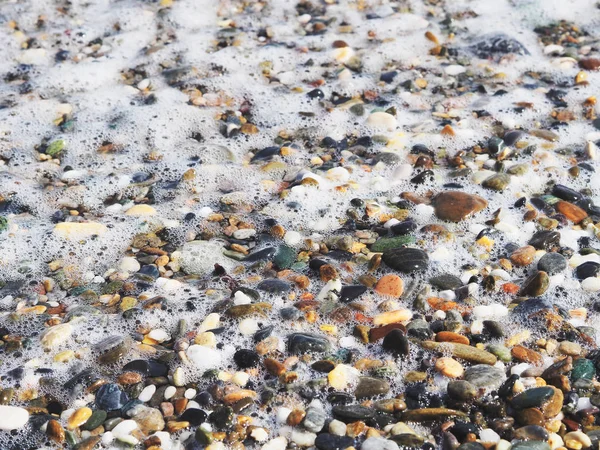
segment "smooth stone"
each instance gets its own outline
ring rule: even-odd
[[[503,140],[506,146],[512,146],[518,142],[525,134],[523,131],[519,130],[509,130],[511,131],[507,131],[504,135]]]
[[[257,289],[266,292],[275,294],[278,293],[284,293],[290,291],[292,287],[291,284],[283,280],[277,279],[266,279],[257,284]]]
[[[52,349],[57,347],[68,340],[72,333],[73,329],[72,325],[69,323],[63,323],[51,327],[46,330],[42,335],[41,340],[41,345],[46,349]]]
[[[576,267],[574,272],[575,276],[578,280],[583,280],[587,278],[594,277],[600,272],[600,264],[596,262],[592,261],[588,261],[583,263]]]
[[[482,183],[483,187],[497,191],[503,191],[510,183],[511,179],[510,175],[502,173],[498,173],[486,179]]]
[[[229,427],[233,422],[234,416],[234,412],[232,408],[228,406],[218,406],[214,408],[209,417],[209,422],[215,425],[216,429],[223,429]]]
[[[187,408],[181,415],[178,420],[181,421],[185,421],[189,422],[193,426],[197,426],[205,422],[206,422],[208,416],[206,412],[200,409],[196,408]]]
[[[180,260],[182,269],[189,274],[202,275],[211,274],[214,270],[214,265],[218,264],[224,268],[228,272],[232,270],[235,266],[236,262],[224,255],[223,254],[224,247],[222,243],[218,241],[191,241],[183,245],[181,252],[181,258]]]
[[[375,415],[375,411],[374,409],[359,405],[337,405],[332,408],[332,410],[334,417],[341,421],[346,423],[350,423],[355,422],[361,420],[367,420],[373,418]]]
[[[376,241],[371,247],[371,252],[383,252],[387,250],[398,248],[413,243],[417,240],[413,236],[407,235],[409,236],[399,236],[387,238],[381,238]]]
[[[507,347],[501,344],[489,344],[486,348],[489,352],[493,354],[502,361],[507,362],[511,362],[512,358],[511,350]]]
[[[22,428],[26,425],[29,420],[29,412],[25,409],[20,407],[4,405],[0,405],[0,430],[5,431],[17,430]]]
[[[554,275],[559,273],[563,271],[567,268],[567,262],[566,258],[562,255],[556,252],[550,252],[543,255],[538,262],[537,266],[538,270],[546,272],[550,275]]]
[[[471,401],[478,396],[478,390],[474,385],[469,382],[465,380],[451,380],[447,386],[447,392],[449,396],[455,400],[467,402]]]
[[[355,397],[359,400],[364,398],[368,398],[388,393],[390,389],[389,383],[385,380],[378,378],[364,376],[366,377],[360,377],[359,381],[354,393]]]
[[[321,353],[329,351],[331,347],[329,341],[325,338],[321,336],[309,333],[293,333],[288,336],[288,349],[291,353],[300,354],[311,352],[316,352]]]
[[[405,273],[409,273],[424,270],[426,270],[428,266],[429,260],[427,253],[422,250],[415,248],[408,248],[398,248],[385,251],[382,256],[383,261],[392,269]]]
[[[296,260],[297,254],[295,249],[286,245],[282,245],[277,248],[277,251],[272,261],[279,269],[288,269],[293,265]]]
[[[541,387],[531,388],[519,394],[512,399],[511,404],[515,409],[523,409],[536,407],[540,407],[547,402],[554,396],[555,392],[553,388],[548,386],[543,386]]]
[[[129,399],[127,394],[121,390],[117,384],[110,383],[101,386],[96,393],[95,400],[96,405],[101,409],[108,411],[111,411],[122,408]]]
[[[583,195],[579,192],[566,186],[559,184],[553,186],[551,193],[553,196],[569,202],[576,202],[582,199]]]
[[[556,231],[544,230],[535,233],[531,238],[528,243],[534,247],[539,250],[549,250],[551,247],[560,245],[560,233]]]
[[[101,236],[107,232],[108,230],[107,226],[103,224],[95,222],[87,222],[83,223],[77,222],[61,222],[56,224],[53,231],[56,235],[68,240],[83,239],[96,235]]]
[[[394,442],[390,440],[384,438],[378,437],[372,437],[365,440],[361,446],[359,450],[399,450],[398,445]]]
[[[354,441],[351,437],[345,436],[338,436],[333,434],[327,433],[321,433],[315,440],[315,446],[320,450],[342,450],[354,446]]]
[[[463,284],[460,278],[456,276],[449,274],[442,274],[429,279],[429,283],[433,286],[441,290],[453,290],[458,288],[462,286]]]
[[[580,379],[587,379],[592,380],[596,373],[596,370],[594,364],[591,360],[584,358],[577,358],[573,363],[573,368],[570,375],[572,381],[576,381]]]
[[[243,348],[236,351],[233,355],[233,361],[237,364],[240,369],[247,369],[251,367],[256,367],[260,361],[260,356],[254,350],[250,350]]]
[[[312,406],[306,409],[306,414],[302,422],[303,427],[311,432],[317,433],[321,431],[325,425],[326,420],[327,416],[325,412],[322,408]]]
[[[545,293],[549,286],[550,282],[547,272],[539,271],[529,276],[523,283],[520,290],[519,295],[523,296],[536,297],[540,296]]]
[[[529,51],[520,42],[504,33],[491,33],[482,36],[478,42],[470,46],[469,49],[477,56],[482,59],[489,59],[496,55],[510,54],[523,55],[530,55]]]
[[[349,302],[359,297],[367,291],[367,287],[363,285],[346,285],[341,288],[340,293],[340,302]]]
[[[464,375],[464,379],[473,385],[478,388],[496,389],[501,386],[506,379],[505,371],[496,367],[484,364],[479,364],[466,368]]]
[[[447,191],[437,194],[432,200],[432,205],[434,208],[436,216],[441,220],[445,220],[454,222],[458,222],[465,219],[482,210],[488,205],[487,200],[479,196],[457,191]]]
[[[102,424],[106,420],[107,416],[107,412],[103,410],[94,410],[89,419],[80,427],[84,430],[90,431],[96,428]]]
[[[549,299],[541,299],[533,298],[524,301],[518,304],[512,311],[513,314],[528,316],[539,311],[544,310],[553,310],[553,306]]]
[[[244,258],[244,262],[255,262],[271,260],[275,255],[277,253],[277,249],[274,247],[266,247],[259,250],[254,251]]]
[[[514,433],[514,438],[519,440],[534,441],[544,441],[548,440],[549,436],[549,432],[541,426],[537,425],[528,425],[516,429]]]
[[[489,352],[469,345],[459,343],[447,342],[423,341],[418,344],[425,349],[445,352],[449,351],[454,357],[475,363],[492,365],[496,364],[497,360],[496,356]]]
[[[160,410],[143,405],[138,405],[129,413],[130,417],[137,423],[140,429],[144,434],[148,435],[161,430],[165,427],[165,422]]]
[[[407,219],[391,226],[390,229],[391,232],[396,235],[406,235],[411,233],[417,229],[418,227],[417,223],[412,219]]]
[[[393,329],[384,337],[382,345],[383,349],[400,356],[407,356],[409,353],[409,341],[401,330],[396,328],[397,329]]]

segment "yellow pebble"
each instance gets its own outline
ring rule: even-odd
[[[89,418],[90,418],[92,414],[92,410],[88,407],[84,407],[77,410],[72,414],[68,420],[67,429],[69,430],[73,430],[78,427],[86,423]]]

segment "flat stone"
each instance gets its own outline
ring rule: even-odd
[[[447,393],[452,399],[460,401],[469,402],[476,398],[478,394],[478,389],[474,385],[469,382],[465,380],[453,380],[448,383],[447,388]]]
[[[315,440],[315,446],[320,450],[342,450],[354,446],[354,441],[351,437],[345,436],[338,436],[333,434],[327,433],[319,434]]]
[[[429,279],[429,283],[433,286],[441,290],[453,290],[458,288],[462,286],[463,284],[460,278],[456,276],[449,274],[442,274]]]
[[[494,365],[497,361],[497,357],[489,352],[464,344],[446,342],[442,343],[431,341],[423,341],[419,343],[424,349],[439,351],[450,351],[455,358],[458,358],[475,363]]]
[[[392,249],[402,247],[415,242],[415,237],[408,235],[403,236],[399,236],[387,238],[381,238],[376,241],[371,247],[371,252],[383,252]]]
[[[386,274],[378,281],[375,287],[375,291],[380,294],[397,298],[401,297],[401,296],[404,291],[404,284],[401,278],[394,274]]]
[[[331,346],[328,340],[321,336],[309,333],[294,333],[288,336],[288,349],[291,353],[300,354],[311,352],[323,353],[329,351]]]
[[[535,233],[534,234],[529,241],[528,244],[540,250],[549,250],[551,247],[560,245],[560,233],[556,231],[546,230],[542,230]]]
[[[549,437],[549,432],[539,425],[527,425],[522,427],[515,429],[514,438],[519,440],[536,441],[546,441]]]
[[[583,263],[576,267],[574,272],[575,276],[578,280],[584,280],[591,277],[596,277],[600,271],[600,263],[593,261],[588,261]]]
[[[62,222],[57,224],[56,224],[53,231],[55,235],[62,237],[62,238],[71,240],[84,239],[95,235],[100,236],[104,235],[109,229],[103,224],[95,222]]]
[[[482,184],[483,187],[497,191],[503,191],[510,183],[511,179],[510,175],[503,173],[499,173],[494,175],[493,175],[483,181]]]
[[[517,249],[510,255],[510,259],[513,264],[517,266],[521,267],[529,265],[534,262],[536,250],[532,245],[526,245],[528,246],[521,247]]]
[[[257,284],[257,289],[269,293],[277,294],[280,293],[285,293],[291,290],[292,287],[291,284],[283,280],[277,279],[266,279]]]
[[[500,368],[484,364],[479,364],[467,368],[464,375],[464,379],[478,388],[493,389],[499,388],[506,379],[505,371]]]
[[[405,273],[410,273],[427,269],[429,262],[429,258],[426,252],[420,249],[414,248],[402,247],[389,250],[383,253],[382,260],[392,269]]]
[[[487,201],[483,198],[477,195],[467,193],[458,191],[447,191],[437,194],[432,200],[432,204],[435,210],[436,216],[441,220],[456,222],[463,220],[484,209],[487,205]]]
[[[550,281],[549,277],[547,273],[542,271],[538,271],[529,276],[523,283],[519,292],[519,295],[524,296],[537,297],[543,295],[549,287]]]
[[[511,404],[515,409],[522,409],[536,407],[540,407],[554,396],[554,389],[549,386],[543,386],[529,389],[519,394],[512,399]]]
[[[13,406],[4,405],[0,405],[0,430],[4,431],[8,431],[20,429],[24,427],[27,423],[29,419],[29,412],[24,408]]]
[[[360,377],[359,381],[354,393],[355,397],[359,400],[364,398],[368,398],[388,393],[390,389],[389,383],[385,380],[378,378],[364,376],[366,377]]]
[[[567,219],[577,224],[584,220],[588,216],[587,212],[578,206],[560,199],[554,206],[558,212],[562,214],[567,217]]]
[[[554,275],[563,272],[567,267],[567,262],[566,258],[562,255],[558,253],[554,252],[550,252],[543,255],[538,262],[537,268],[541,271],[544,271],[550,275]]]
[[[342,287],[340,291],[340,301],[345,302],[349,302],[359,297],[367,291],[367,287],[363,285],[347,285]]]
[[[373,418],[375,415],[375,411],[374,409],[359,405],[335,405],[332,410],[334,417],[341,421],[346,423],[350,423],[355,422],[361,420],[367,420]]]
[[[362,450],[399,450],[398,445],[394,442],[390,440],[384,438],[378,437],[373,437],[366,439],[363,443],[360,448]]]

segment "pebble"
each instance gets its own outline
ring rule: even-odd
[[[354,446],[354,439],[347,436],[338,436],[334,434],[322,433],[315,438],[315,446],[320,450],[341,450]]]
[[[554,275],[562,272],[566,269],[567,265],[567,261],[565,257],[558,253],[553,252],[549,252],[544,254],[539,260],[537,266],[538,270],[546,272],[549,275]]]
[[[462,376],[464,372],[463,366],[457,361],[452,358],[447,357],[437,358],[435,365],[436,370],[446,377],[453,378],[458,378]]]
[[[467,368],[464,375],[464,379],[478,388],[491,389],[499,388],[506,379],[506,376],[504,372],[501,368],[482,364],[478,364]]]
[[[412,312],[407,309],[398,309],[396,310],[390,311],[379,314],[373,317],[373,325],[377,326],[381,326],[390,324],[395,323],[406,322],[412,318]]]
[[[409,355],[409,342],[402,331],[398,329],[394,329],[385,335],[383,340],[382,347],[386,350],[397,355],[404,356]]]
[[[386,394],[390,391],[390,384],[385,380],[379,378],[364,376],[359,378],[358,383],[354,392],[355,397],[359,400],[373,397]]]
[[[496,174],[486,179],[482,183],[483,187],[497,191],[502,191],[506,189],[510,183],[511,179],[510,175],[499,173],[501,174]]]
[[[388,274],[380,278],[375,287],[375,291],[382,295],[389,296],[396,298],[401,297],[404,290],[404,284],[401,278],[394,274]]]
[[[513,264],[520,267],[526,266],[532,264],[535,258],[536,253],[536,249],[530,245],[526,245],[528,246],[521,247],[516,250],[510,255],[510,259]]]
[[[322,353],[330,350],[330,343],[326,338],[310,333],[293,333],[288,336],[288,348],[291,353],[302,354],[308,352],[313,352]]]
[[[396,118],[392,115],[385,112],[374,112],[369,115],[367,120],[367,124],[373,127],[377,128],[381,128],[390,131],[395,129],[397,124]]]
[[[71,240],[84,239],[94,236],[103,236],[108,230],[107,226],[103,224],[95,222],[61,222],[54,226],[54,234],[63,238]]]
[[[426,252],[420,249],[404,247],[389,250],[383,253],[382,258],[385,263],[392,269],[405,273],[410,273],[418,271],[426,270],[429,264],[429,258]]]
[[[361,450],[399,450],[398,445],[394,442],[390,440],[384,438],[378,437],[370,437],[363,442],[361,446]]]
[[[29,420],[29,412],[24,408],[14,406],[0,405],[0,430],[7,431],[15,430],[23,428],[27,424]]]
[[[448,191],[437,194],[432,200],[435,211],[435,215],[441,220],[455,222],[459,222],[470,217],[480,211],[486,208],[487,204],[486,200],[480,196],[458,191]]]

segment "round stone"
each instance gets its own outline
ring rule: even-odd
[[[554,252],[550,252],[543,255],[538,262],[537,268],[541,271],[544,271],[550,275],[554,275],[559,273],[565,270],[567,266],[567,261],[565,257],[559,253]]]
[[[436,216],[441,220],[456,222],[463,220],[484,209],[487,205],[487,201],[480,196],[458,191],[447,191],[437,194],[432,200],[432,205],[434,208]]]
[[[420,249],[404,247],[389,250],[383,253],[382,258],[385,263],[392,269],[405,273],[410,273],[427,269],[429,262],[429,258],[426,252]]]

